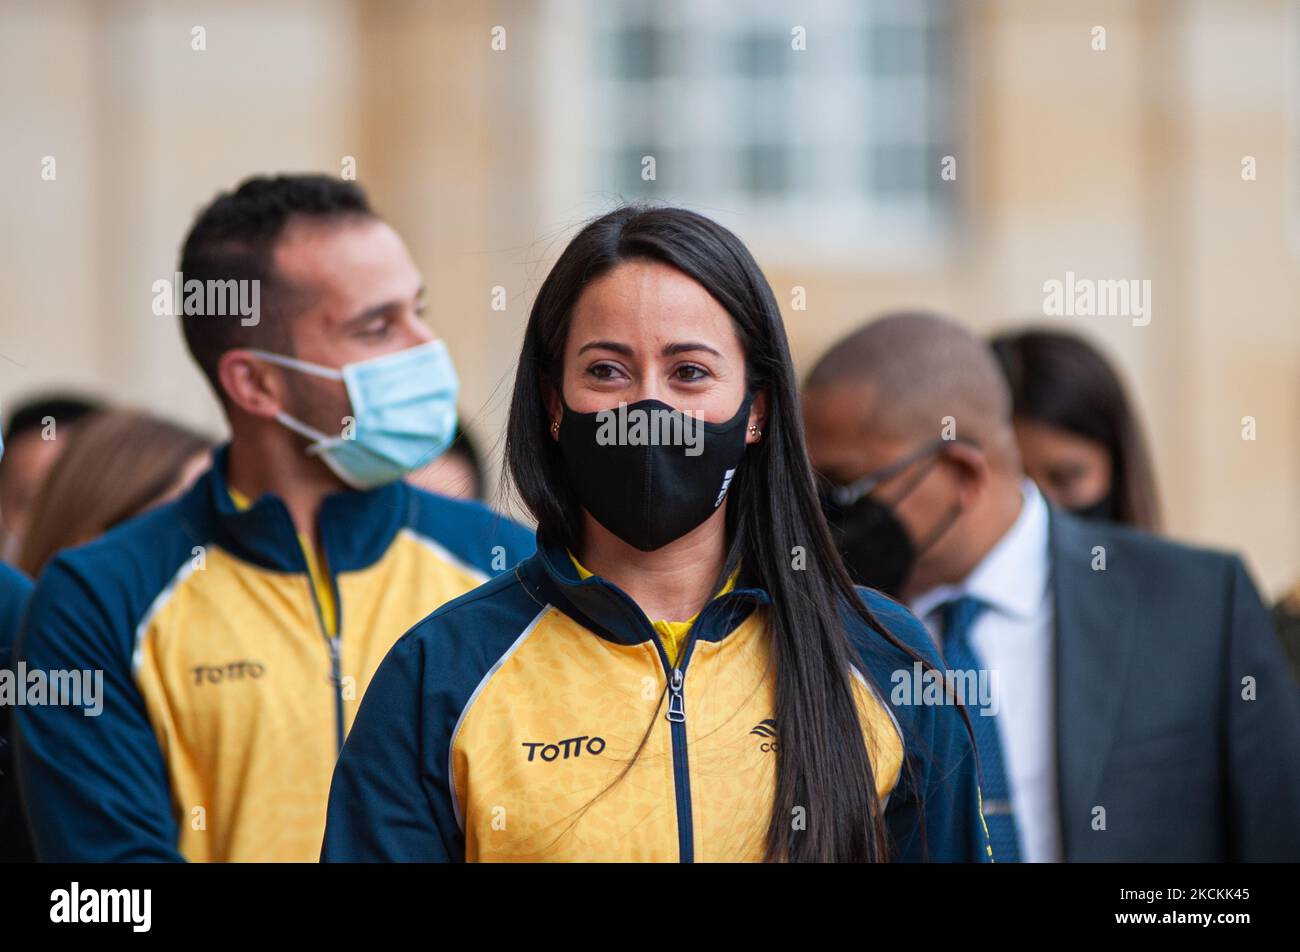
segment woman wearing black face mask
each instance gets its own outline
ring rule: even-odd
[[[539,522],[539,553],[514,570],[433,614],[395,647],[375,676],[335,773],[323,857],[332,860],[986,860],[989,852],[979,807],[973,748],[963,709],[951,703],[927,704],[892,682],[938,664],[924,628],[898,604],[852,585],[830,539],[804,452],[792,367],[776,302],[756,263],[734,235],[705,218],[680,209],[628,207],[596,219],[571,241],[540,290],[525,334],[509,421],[507,464],[519,495]]]
[[[1053,503],[1086,518],[1100,518],[1157,532],[1160,512],[1149,454],[1138,421],[1118,376],[1102,354],[1080,337],[1045,328],[996,335],[990,343],[1006,374],[1012,393],[1015,431],[1026,473]]]

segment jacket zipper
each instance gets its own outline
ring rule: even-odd
[[[341,642],[339,634],[331,635],[326,628],[323,613],[312,572],[304,554],[304,567],[306,571],[307,581],[320,630],[328,648],[331,666],[330,679],[333,686],[336,727],[336,752],[341,753],[344,741],[344,725],[343,692],[341,672]],[[341,631],[341,608],[333,574],[326,563],[324,570],[330,586],[334,604],[336,629]]]
[[[327,636],[330,648],[331,668],[331,677],[334,687],[336,727],[336,751],[341,754],[344,741],[344,726],[343,693],[340,656],[341,652],[341,645],[339,636]]]
[[[652,633],[668,679],[669,703],[665,717],[671,723],[671,729],[679,840],[679,861],[685,863],[694,863],[693,820],[687,742],[684,690],[684,672],[694,651],[701,625],[716,604],[716,600],[703,608],[697,617],[686,646],[676,665],[670,665],[665,650],[657,632]]]
[[[684,671],[694,647],[695,639],[691,637],[686,649],[686,653],[675,666],[670,665],[666,652],[656,632],[655,641],[668,680],[669,692],[669,703],[666,719],[670,722],[679,841],[679,862],[690,863],[694,861],[693,829],[686,727],[686,713],[684,699]]]
[[[670,722],[679,840],[679,862],[690,863],[694,862],[693,820],[690,793],[689,763],[687,753],[686,714],[684,696],[684,673],[693,652],[699,627],[716,603],[716,599],[701,610],[692,629],[692,634],[676,666],[670,663],[659,635],[648,622],[644,622],[659,655],[668,682],[669,694],[669,706],[665,717]],[[621,596],[636,616],[645,617],[634,601],[611,585],[610,590]]]

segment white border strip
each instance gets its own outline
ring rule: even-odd
[[[399,532],[410,537],[440,557],[473,577],[480,583],[488,581],[492,577],[476,567],[465,562],[454,555],[435,540],[408,527],[403,527]]]
[[[190,555],[167,585],[155,598],[136,627],[132,657],[132,675],[137,676],[142,660],[143,640],[149,626],[182,584],[196,571],[195,563],[199,556]],[[211,547],[208,542],[201,546],[205,553]]]
[[[459,716],[452,733],[448,753],[448,782],[453,808],[458,827],[464,832],[464,818],[455,785],[454,766],[454,753],[459,733],[470,710],[493,677],[530,636],[542,619],[553,608],[548,602],[531,621],[510,646],[485,674],[468,699]]]

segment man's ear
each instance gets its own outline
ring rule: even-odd
[[[969,508],[986,490],[991,480],[991,468],[987,457],[983,449],[977,445],[960,440],[954,440],[944,447],[944,453],[949,463],[956,468],[958,479],[958,491],[963,509]]]
[[[747,426],[757,427],[761,434],[766,434],[768,395],[765,387],[757,392],[750,408]],[[763,437],[747,429],[746,438],[747,443],[757,442]]]
[[[244,350],[232,349],[224,352],[218,360],[218,380],[229,402],[251,416],[272,419],[284,408],[286,401],[283,377],[264,362],[257,359]]]

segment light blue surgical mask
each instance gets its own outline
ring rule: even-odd
[[[336,369],[253,348],[249,353],[273,363],[305,373],[345,382],[355,422],[338,435],[328,435],[281,411],[276,418],[283,426],[315,442],[306,451],[317,456],[344,482],[355,489],[372,489],[398,480],[441,455],[453,441],[457,423],[458,378],[444,342],[439,340]]]

